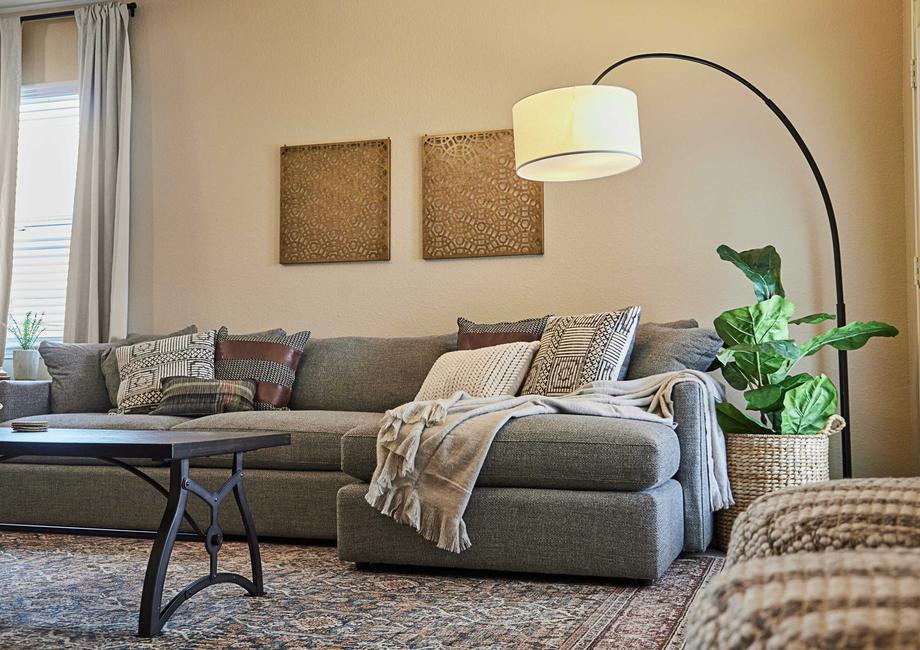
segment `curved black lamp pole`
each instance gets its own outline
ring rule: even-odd
[[[800,148],[815,178],[825,206],[830,230],[833,253],[836,291],[836,306],[837,324],[840,328],[846,324],[846,319],[840,246],[836,219],[829,193],[822,175],[814,158],[798,131],[785,114],[777,105],[753,84],[738,74],[720,65],[708,60],[684,54],[658,52],[640,54],[627,57],[610,65],[592,82],[596,86],[608,73],[621,66],[632,61],[647,59],[674,59],[692,62],[712,68],[730,77],[744,86],[760,98],[782,123]],[[841,433],[842,453],[842,471],[845,478],[852,477],[851,442],[851,433],[849,425],[849,399],[847,354],[846,350],[838,350],[838,360],[840,395],[840,412],[847,424]]]

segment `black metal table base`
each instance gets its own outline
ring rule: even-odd
[[[155,636],[178,608],[187,600],[200,591],[215,584],[232,583],[241,586],[252,596],[263,596],[264,592],[260,552],[253,520],[242,484],[243,474],[242,453],[234,453],[232,476],[215,492],[210,492],[189,477],[189,461],[185,459],[170,461],[170,482],[168,502],[151,553],[146,572],[141,602],[138,634],[143,637]],[[170,556],[185,513],[189,493],[202,499],[210,508],[210,525],[204,535],[205,547],[210,557],[210,574],[192,582],[177,593],[166,606],[162,606],[163,589]],[[249,549],[252,572],[251,580],[237,573],[218,573],[218,554],[223,543],[223,532],[218,523],[219,508],[223,501],[232,491],[241,515]]]
[[[231,477],[216,491],[212,493],[189,477],[189,459],[170,460],[170,484],[168,490],[143,471],[120,460],[111,458],[99,458],[122,468],[139,477],[167,498],[167,505],[155,537],[145,576],[139,618],[138,635],[144,637],[151,637],[160,633],[164,625],[183,603],[200,591],[216,584],[232,583],[241,586],[250,596],[263,596],[264,592],[260,550],[253,520],[243,486],[243,452],[235,452]],[[232,491],[241,516],[248,546],[253,579],[234,573],[218,572],[218,554],[224,542],[224,534],[218,522],[219,508]],[[162,605],[164,584],[172,550],[177,538],[203,540],[210,562],[209,575],[197,579],[180,590],[166,605]],[[90,529],[67,527],[0,524],[0,529],[39,532],[45,531],[110,535],[122,532],[127,536],[136,536],[140,531],[120,531],[108,529]],[[210,507],[210,526],[204,531],[186,511],[189,493],[199,497]],[[194,536],[178,531],[184,518],[195,532]],[[0,456],[0,463],[10,460],[16,456]]]

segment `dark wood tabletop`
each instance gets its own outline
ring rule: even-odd
[[[0,456],[54,456],[171,459],[180,459],[248,451],[268,447],[290,445],[290,435],[285,433],[264,433],[231,431],[131,430],[81,429],[51,429],[41,432],[16,432],[7,427],[0,429]]]

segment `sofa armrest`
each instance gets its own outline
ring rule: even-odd
[[[703,388],[695,382],[684,382],[675,386],[672,394],[674,415],[677,426],[676,430],[680,448],[680,462],[676,478],[682,488],[684,500],[684,552],[703,552],[711,542],[713,531],[713,515],[710,508],[708,462],[709,450],[708,435],[704,425],[705,403]]]
[[[42,415],[50,413],[50,381],[23,381],[5,380],[0,382],[0,403],[2,407],[0,411],[0,421],[4,422],[34,415]]]

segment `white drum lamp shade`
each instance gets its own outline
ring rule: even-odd
[[[635,93],[625,88],[605,85],[584,85],[550,90],[523,98],[513,106],[512,113],[517,175],[523,178],[536,181],[568,181],[593,179],[620,173],[636,167],[642,161],[637,100]]]

